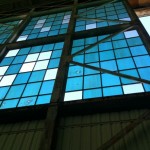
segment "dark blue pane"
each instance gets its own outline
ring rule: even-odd
[[[53,51],[51,59],[52,58],[56,58],[61,56],[62,50],[55,50],[57,51]]]
[[[7,74],[14,74],[18,73],[22,65],[23,64],[18,64],[16,65],[11,65],[8,69],[6,73]]]
[[[85,41],[86,46],[87,45],[96,43],[97,41],[97,37],[89,37],[91,38],[86,38]]]
[[[61,43],[56,43],[54,47],[54,49],[63,49],[64,42],[59,42]]]
[[[41,52],[42,46],[35,46],[31,48],[30,53],[36,53]]]
[[[17,98],[19,98],[21,95],[24,89],[25,85],[20,85],[16,86],[12,86],[9,91],[6,97],[6,99]]]
[[[29,72],[27,73],[18,74],[13,84],[18,84],[27,83],[28,79],[29,79],[30,73]]]
[[[33,96],[38,94],[39,90],[40,90],[41,82],[39,82],[37,83],[27,84],[27,85],[23,94],[23,97],[29,96]]]
[[[26,48],[21,48],[18,53],[17,55],[24,55],[29,53],[30,49],[30,47]]]
[[[40,89],[40,94],[47,94],[52,93],[53,88],[54,84],[54,80],[50,80],[52,81],[44,81],[42,84],[41,91]]]
[[[83,80],[82,82],[83,78],[81,77],[78,77],[74,78],[68,78],[66,87],[66,91],[68,91],[81,90],[82,88],[82,84]]]
[[[12,64],[14,64],[23,63],[25,60],[27,56],[25,55],[21,56],[16,56]]]
[[[47,44],[43,46],[42,51],[46,51],[53,50],[54,46],[54,44]]]
[[[30,77],[29,82],[31,82],[42,81],[44,77],[45,73],[45,70],[40,71],[32,72],[32,73]]]
[[[128,39],[127,38],[127,42],[129,46],[131,46],[142,45],[143,43],[139,37],[134,38]]]
[[[48,68],[58,68],[60,59],[51,59],[48,65]]]
[[[0,66],[4,66],[9,65],[11,64],[14,58],[15,57],[11,57],[9,58],[4,58],[0,64]]]
[[[80,39],[78,40],[74,40],[73,43],[73,47],[78,46],[83,46],[84,44],[84,39]]]

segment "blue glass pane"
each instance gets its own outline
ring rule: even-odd
[[[12,57],[8,58],[4,58],[0,64],[0,66],[7,66],[11,64],[14,58],[15,57]]]
[[[99,52],[100,60],[101,61],[107,60],[114,59],[114,55],[113,51],[107,51],[103,52]]]
[[[24,91],[23,96],[24,97],[29,96],[33,96],[38,94],[39,90],[40,90],[41,82],[36,83],[28,84],[27,85]]]
[[[93,89],[89,90],[85,90],[84,93],[83,98],[85,99],[92,98],[101,97],[102,96],[102,92],[101,89]]]
[[[29,72],[27,73],[18,74],[14,82],[14,84],[18,84],[27,83],[28,79],[29,79],[30,73]]]
[[[85,63],[87,63],[94,62],[99,60],[98,55],[97,53],[92,53],[88,54],[85,54]]]
[[[61,56],[62,50],[56,50],[58,51],[53,51],[51,59],[52,58],[57,58]]]
[[[129,46],[131,46],[142,45],[143,43],[139,37],[134,38],[128,39],[127,38],[127,42]]]
[[[116,61],[114,60],[110,60],[112,61],[108,61],[100,62],[100,65],[102,69],[105,69],[113,71],[117,70]]]
[[[54,47],[54,49],[62,49],[64,44],[64,42],[59,42],[61,43],[56,43]]]
[[[100,75],[92,75],[88,76],[85,76],[84,79],[84,89],[95,88],[102,86],[101,85]]]
[[[52,93],[52,92],[54,85],[54,80],[50,80],[52,81],[45,81],[43,82],[41,87],[40,94],[47,94]]]
[[[89,37],[91,38],[86,38],[85,40],[85,44],[89,45],[87,44],[93,44],[97,42],[97,37]]]
[[[116,87],[111,87],[103,88],[103,95],[105,96],[109,96],[120,95],[124,94],[122,92],[122,88],[119,86],[114,86]]]
[[[125,58],[123,59],[118,59],[117,62],[119,70],[128,69],[135,68],[134,62],[133,62],[132,58]],[[129,66],[129,64],[130,64],[130,65]]]
[[[66,91],[68,91],[81,90],[82,88],[82,84],[83,80],[82,82],[83,78],[81,77],[78,77],[74,78],[69,78],[67,81]]]
[[[16,107],[19,100],[20,99],[14,99],[12,100],[7,100],[3,102],[0,108],[1,109],[12,108]]]
[[[135,77],[139,77],[138,72],[135,70],[128,70],[124,71],[119,72],[123,74],[124,74]],[[138,81],[128,79],[126,78],[121,78],[122,83],[125,84],[129,84],[137,82]]]
[[[23,63],[25,61],[26,57],[27,56],[18,56],[16,57],[15,57],[14,61],[11,63],[14,64]]]
[[[42,49],[42,51],[46,51],[53,50],[54,46],[54,44],[46,44],[48,45],[44,45]]]
[[[84,39],[79,39],[81,40],[75,40],[74,39],[73,44],[74,48],[76,46],[83,46],[84,44]]]
[[[123,48],[123,47],[127,47],[127,44],[125,40],[119,40],[117,41],[113,41],[113,43],[114,49]]]
[[[143,67],[150,66],[150,56],[148,55],[144,56],[142,56],[134,57],[135,62],[137,67]]]
[[[7,92],[9,89],[9,87],[1,87],[0,90],[0,100],[2,100],[5,96]]]
[[[18,73],[22,65],[23,64],[18,64],[16,65],[11,65],[8,69],[6,73],[7,74],[14,74]]]
[[[28,97],[26,98],[21,98],[19,103],[18,106],[19,107],[30,106],[35,104],[36,98],[37,97]]]
[[[85,53],[98,52],[98,46],[95,46],[89,49],[90,50],[85,51]]]
[[[48,68],[57,68],[59,65],[60,59],[51,59],[48,65]]]
[[[17,55],[24,55],[29,53],[30,49],[30,47],[26,48],[21,48],[18,53]]]
[[[112,43],[110,42],[107,42],[99,44],[99,50],[101,51],[108,50],[112,49]]]
[[[70,77],[79,76],[83,75],[83,67],[77,66],[71,66],[70,68],[69,66],[69,71],[68,76]]]
[[[31,48],[30,53],[36,53],[41,52],[42,46],[35,46]]]
[[[131,47],[130,49],[133,56],[141,55],[148,54],[146,48],[145,50],[145,46],[142,45],[142,46]]]
[[[45,104],[50,103],[51,95],[42,95],[44,96],[39,96],[37,100],[36,104]]]
[[[84,55],[78,55],[74,57],[73,56],[73,60],[79,62],[79,63],[83,63],[84,61]]]
[[[113,37],[112,36],[112,40],[117,40],[124,39],[124,35],[125,34],[121,33],[117,35]]]
[[[119,85],[120,84],[120,80],[118,76],[116,76],[108,74],[102,74],[102,85],[105,86],[110,86]]]
[[[115,51],[115,54],[116,58],[120,58],[129,57],[131,56],[130,52],[128,48],[124,48],[120,49],[116,49]]]
[[[42,81],[44,77],[45,73],[45,70],[40,71],[32,72],[32,73],[30,77],[29,82],[33,82]]]
[[[76,47],[72,48],[72,54],[73,54],[79,51],[84,49],[84,46],[78,46],[80,47]]]
[[[21,95],[24,89],[25,85],[19,85],[15,86],[12,86],[9,91],[6,97],[6,99],[17,98],[19,98]]]

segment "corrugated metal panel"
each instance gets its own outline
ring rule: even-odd
[[[44,121],[42,120],[38,121],[32,121],[16,123],[8,124],[1,124],[0,127],[0,150],[34,150],[38,150],[39,148],[41,137],[43,133],[44,127]]]
[[[117,133],[136,119],[137,119],[139,115],[144,113],[147,110],[135,110],[131,111],[117,112],[98,114],[85,116],[78,116],[66,117],[62,118],[59,124],[58,129],[57,144],[56,150],[97,150],[100,146],[106,142]],[[150,119],[149,121],[148,119],[143,121],[143,123],[138,126],[130,132],[120,140],[109,148],[109,150],[149,150],[150,148]]]

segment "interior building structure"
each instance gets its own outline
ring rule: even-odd
[[[10,1],[2,1],[0,13],[0,150],[108,150],[149,150],[150,142],[149,115],[150,99],[150,58],[149,54],[150,48],[150,39],[148,34],[136,14],[140,16],[146,15],[149,11],[149,1],[125,0],[74,0],[66,1],[62,0],[52,1],[47,0],[43,1],[25,0],[27,1],[15,0]],[[143,15],[141,10],[145,11]]]

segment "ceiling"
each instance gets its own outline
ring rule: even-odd
[[[27,12],[33,8],[40,8],[40,10],[44,10],[49,9],[55,7],[62,7],[62,5],[65,6],[63,5],[67,6],[72,4],[72,0],[40,0],[0,0],[0,18],[3,18],[13,16],[19,15]],[[150,0],[128,0],[132,7],[132,8],[137,9],[141,9],[150,7]],[[78,1],[83,3],[89,1],[93,1],[91,0],[80,0]]]

